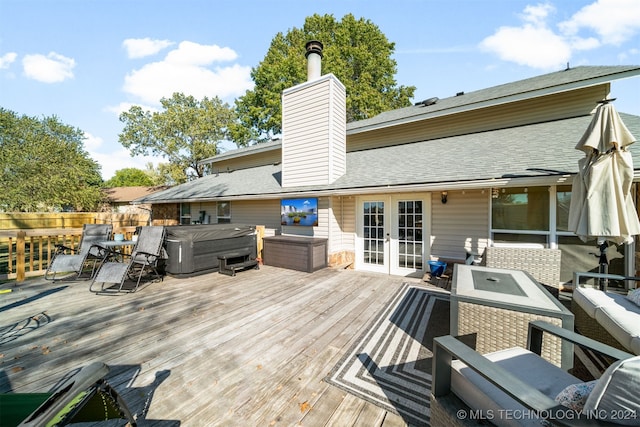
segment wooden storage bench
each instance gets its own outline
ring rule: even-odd
[[[231,252],[218,255],[219,267],[219,273],[234,276],[236,275],[236,271],[250,267],[259,268],[257,260],[251,258],[251,251],[240,251],[238,252]]]
[[[263,238],[264,264],[267,265],[301,271],[312,272],[327,267],[327,239],[307,237],[278,235]]]

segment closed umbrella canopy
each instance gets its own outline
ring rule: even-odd
[[[604,102],[599,105],[589,126],[575,148],[585,152],[585,157],[580,160],[578,176],[574,178],[569,215],[569,229],[574,232],[584,241],[594,238],[620,243],[631,243],[634,235],[640,234],[640,225],[631,194],[631,187],[634,173],[632,157],[627,147],[636,140],[626,127],[612,104]]]

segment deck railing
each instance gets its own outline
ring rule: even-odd
[[[17,230],[6,230],[0,231],[0,280],[9,280],[24,281],[28,277],[43,275],[46,271],[58,244],[77,249],[82,235],[82,228],[66,228],[64,229],[39,229]],[[125,235],[125,239],[130,239],[135,231],[135,226],[114,228],[114,233],[121,233]]]
[[[9,280],[24,281],[24,278],[44,275],[55,252],[55,245],[60,244],[77,250],[82,234],[82,228],[57,228],[55,229],[0,230],[0,281]],[[123,233],[126,240],[130,240],[136,229],[134,225],[124,227],[114,227],[113,233]],[[265,226],[256,226],[257,232],[258,257],[262,256],[262,239],[265,234]]]

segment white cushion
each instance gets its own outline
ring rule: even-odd
[[[573,293],[573,299],[590,317],[595,318],[595,313],[597,308],[605,306],[614,306],[619,304],[626,299],[624,296],[609,292],[604,292],[594,288],[578,286]]]
[[[640,336],[640,314],[627,310],[619,306],[610,307],[601,307],[597,309],[595,318],[597,322],[619,342],[629,350],[631,347],[631,342],[634,337]]]
[[[640,426],[640,355],[629,359],[616,362],[609,367],[601,377],[587,399],[584,408],[585,413],[597,414],[599,419],[608,419],[616,424]],[[625,419],[627,415],[630,419]]]
[[[481,409],[485,411],[491,411],[496,416],[490,421],[497,426],[519,426],[523,425],[540,426],[540,420],[532,419],[526,420],[498,416],[503,409],[509,409],[525,411],[526,408],[461,362],[456,360],[452,362],[452,370],[451,385],[452,391],[472,409]],[[535,354],[523,348],[512,348],[486,354],[484,356],[526,383],[548,396],[552,401],[564,388],[581,381]]]
[[[611,294],[613,301],[616,305],[621,307],[630,312],[640,315],[640,306],[636,305],[634,302],[629,299],[627,295],[624,295],[616,293],[606,293]],[[609,306],[609,304],[606,305]]]
[[[590,317],[595,318],[595,311],[601,304],[602,297],[599,298],[595,297],[599,294],[602,294],[602,292],[596,289],[579,286],[574,289],[572,297],[573,301],[581,307]]]

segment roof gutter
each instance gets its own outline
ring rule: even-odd
[[[257,200],[266,200],[287,197],[321,197],[374,194],[386,194],[390,192],[429,192],[462,190],[485,189],[499,187],[532,186],[557,185],[571,185],[573,175],[567,174],[562,175],[556,175],[532,177],[513,177],[456,182],[445,182],[367,187],[360,187],[318,190],[295,190],[275,193],[247,194],[242,195],[199,198],[144,200],[133,201],[132,204],[149,203],[155,204],[176,203],[191,203],[212,201]]]

